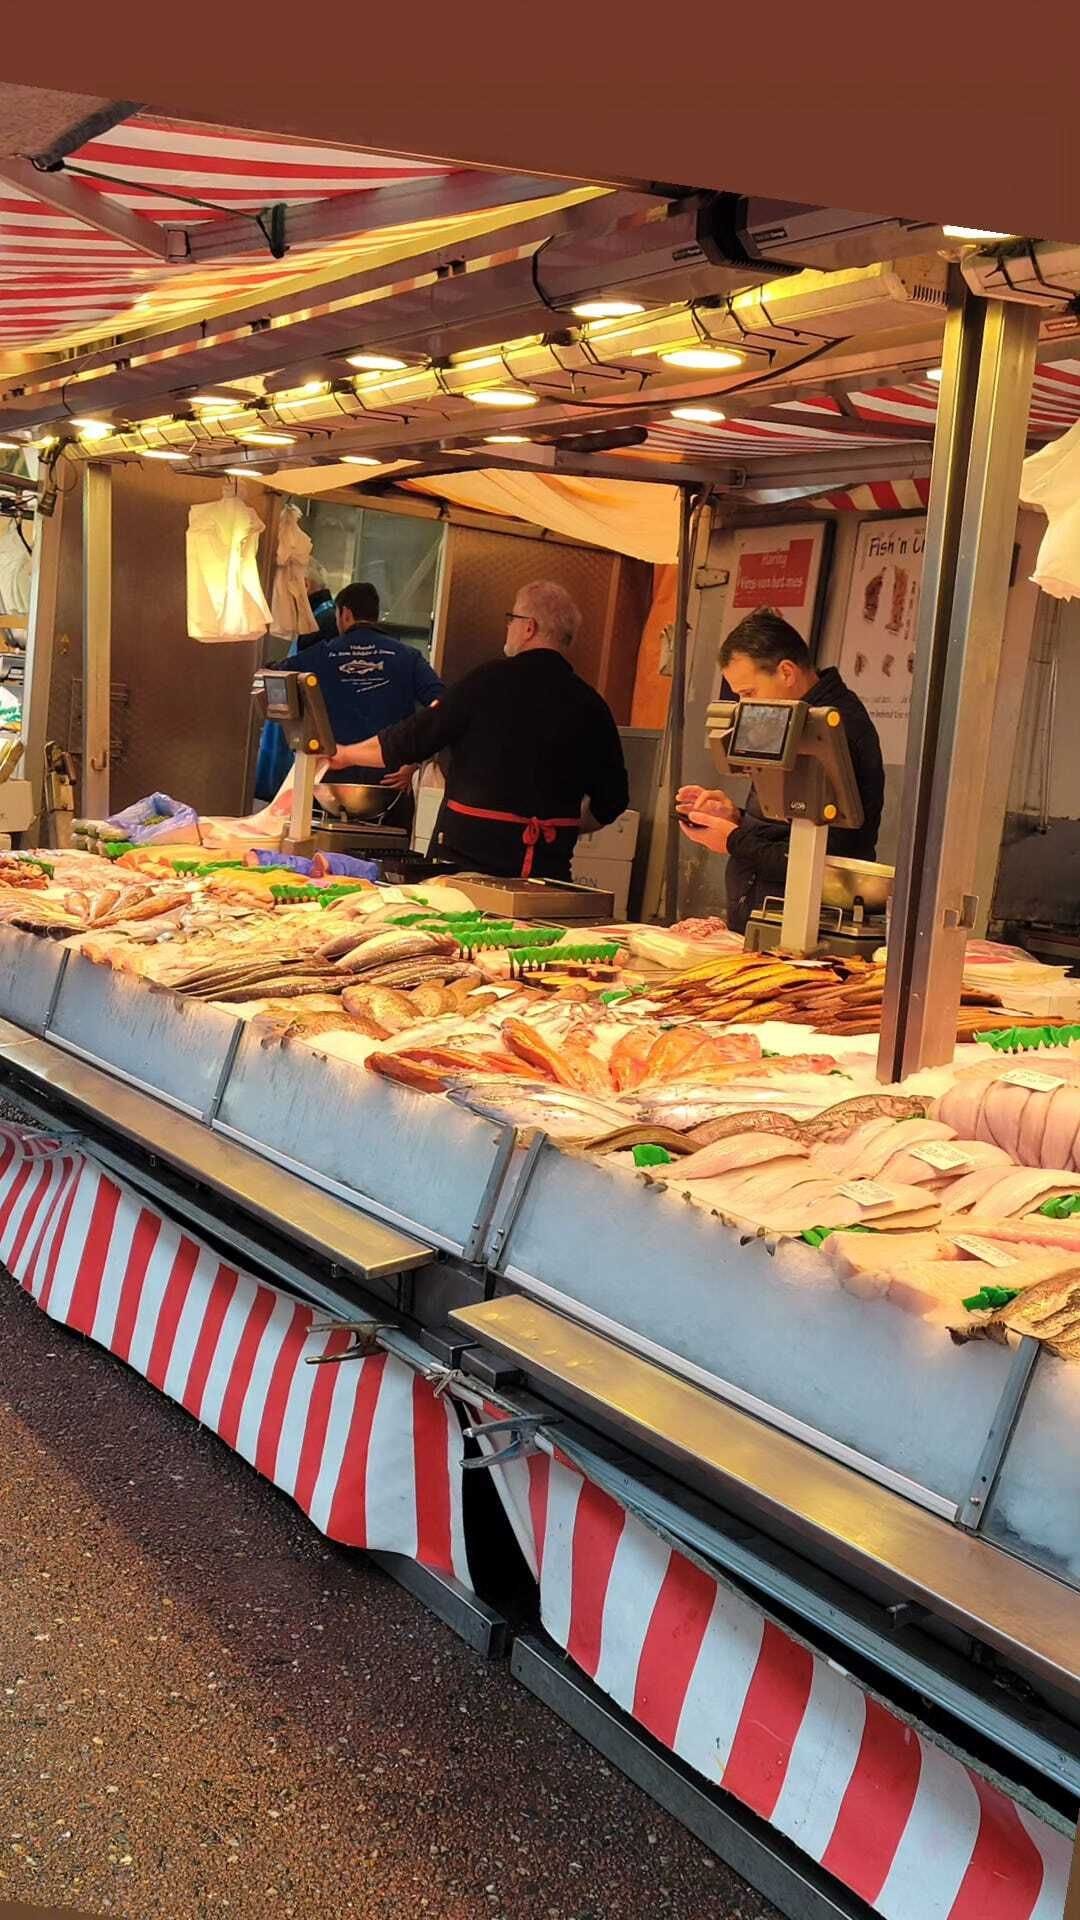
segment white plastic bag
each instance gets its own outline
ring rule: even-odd
[[[1038,507],[1046,514],[1049,523],[1038,553],[1032,581],[1049,595],[1062,600],[1080,596],[1080,422],[1076,423],[1060,438],[1028,457],[1023,463],[1020,496],[1022,504]]]

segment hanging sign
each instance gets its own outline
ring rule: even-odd
[[[826,532],[824,522],[814,522],[790,526],[745,528],[734,535],[732,562],[720,637],[721,644],[742,619],[759,608],[770,608],[781,614],[812,647]],[[712,698],[719,699],[722,676],[716,670]]]
[[[860,525],[839,663],[840,675],[864,703],[877,729],[885,765],[903,765],[914,671],[915,635],[925,543],[926,517],[912,516],[887,521],[871,520]]]

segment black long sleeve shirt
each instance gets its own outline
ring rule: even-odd
[[[829,829],[828,853],[866,860],[874,860],[884,800],[884,771],[878,735],[870,715],[833,666],[825,669],[805,697],[808,705],[835,707],[841,714],[864,812],[863,825],[856,829]],[[756,796],[752,791],[740,825],[729,837],[726,885],[728,923],[733,931],[744,932],[751,912],[770,895],[782,896],[785,887],[791,826],[763,818]]]
[[[462,866],[508,877],[522,872],[525,849],[522,824],[480,819],[457,813],[449,803],[516,815],[522,821],[578,820],[584,801],[600,826],[612,822],[628,807],[628,784],[620,737],[610,710],[600,695],[576,674],[564,654],[544,647],[484,664],[448,690],[438,706],[424,709],[382,731],[378,737],[388,771],[449,751],[446,794],[433,839],[431,851]],[[539,877],[568,878],[577,829],[563,827],[550,840],[542,833],[534,849],[532,872]]]

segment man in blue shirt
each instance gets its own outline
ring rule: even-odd
[[[444,694],[444,685],[419,650],[378,629],[379,597],[373,584],[357,581],[336,595],[337,636],[311,644],[303,653],[303,667],[317,676],[335,739],[341,745],[352,744],[437,702]],[[413,769],[404,769],[392,778],[395,785],[407,785]],[[352,777],[348,770],[329,774],[329,781],[347,781]]]

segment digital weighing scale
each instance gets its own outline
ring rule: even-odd
[[[768,899],[751,913],[744,944],[749,951],[781,950],[799,956],[827,953],[870,959],[886,938],[885,896],[891,883],[891,870],[866,863],[826,860],[829,827],[859,828],[864,816],[841,714],[834,708],[812,708],[804,701],[727,701],[709,705],[705,737],[720,774],[751,777],[764,818],[789,823],[791,834],[784,899]],[[827,878],[852,895],[847,906],[822,906]],[[865,875],[866,900],[859,893],[860,874]]]

